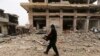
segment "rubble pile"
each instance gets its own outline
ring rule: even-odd
[[[100,54],[99,55],[100,51],[100,38],[99,40],[100,36],[99,33],[95,34],[93,32],[85,33],[75,33],[71,32],[73,33],[68,33],[62,36],[59,36],[58,43],[59,48],[60,50],[61,48],[60,53],[64,55],[62,56],[67,56],[65,55],[70,56],[99,56]]]
[[[60,56],[99,56],[100,54],[100,35],[99,33],[95,34],[91,32],[85,33],[78,33],[70,32],[72,33],[68,33],[61,35],[58,36],[57,46],[60,54]],[[46,55],[43,53],[45,50],[48,43],[48,42],[45,41],[41,38],[45,36],[42,34],[43,35],[35,34],[26,35],[25,34],[21,36],[12,36],[5,38],[0,38],[0,39],[5,40],[4,42],[0,43],[0,56],[53,56],[54,54],[53,50],[51,49],[48,55]],[[8,38],[10,38],[9,40],[8,42]]]

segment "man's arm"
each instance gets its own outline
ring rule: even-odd
[[[50,32],[49,34],[44,36],[43,39],[47,41],[50,40],[51,34]]]

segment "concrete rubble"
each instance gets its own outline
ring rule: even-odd
[[[57,45],[60,55],[61,56],[99,56],[100,54],[100,35],[99,33],[95,33],[97,34],[91,32],[87,33],[78,33],[70,32],[72,33],[68,33],[61,35],[58,36],[58,40]],[[11,36],[3,38],[0,38],[0,41],[4,41],[2,42],[0,42],[0,56],[53,56],[54,54],[53,50],[51,49],[48,55],[46,55],[42,52],[44,52],[46,48],[46,46],[48,43],[44,43],[46,42],[41,38],[45,36],[43,34],[39,35],[40,34],[36,35],[38,34],[32,34],[28,35],[24,34],[22,38],[21,37],[20,35],[16,36]],[[46,44],[46,45],[42,45],[42,44]]]

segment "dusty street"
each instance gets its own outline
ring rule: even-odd
[[[57,45],[60,55],[61,56],[100,56],[100,35],[99,33],[95,34],[94,35],[91,31],[90,33],[69,33],[62,35],[58,36],[58,40]],[[54,54],[53,50],[52,49],[50,50],[48,55],[46,55],[42,52],[44,52],[46,48],[47,47],[40,44],[41,43],[43,43],[43,39],[41,38],[45,35],[30,34],[32,35],[23,35],[22,39],[20,36],[11,36],[11,39],[7,41],[0,43],[0,56],[53,56]],[[35,41],[33,40],[36,40],[40,42],[40,43],[39,43]],[[2,39],[1,37],[0,39]]]

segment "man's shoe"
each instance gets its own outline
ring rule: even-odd
[[[57,54],[53,55],[56,56],[60,56]]]
[[[46,52],[44,52],[44,54],[49,54]]]

